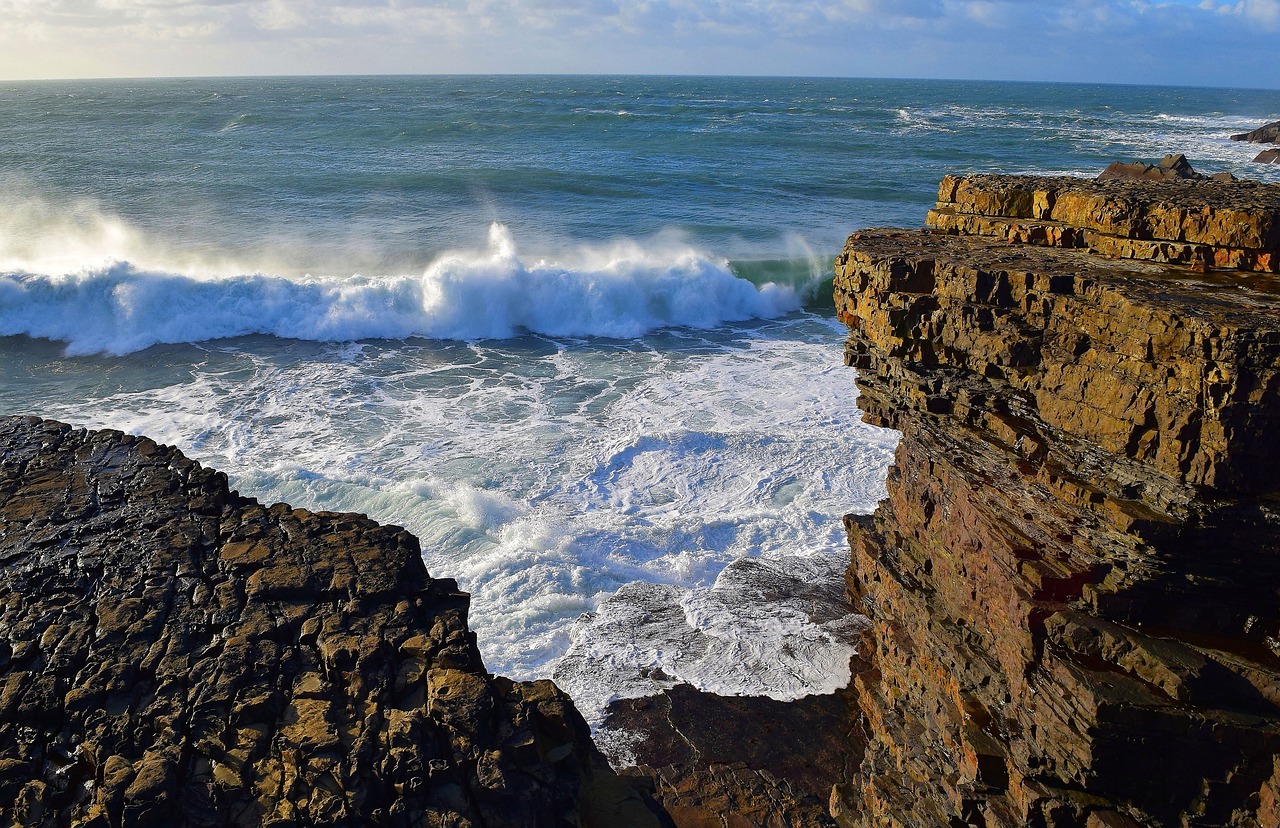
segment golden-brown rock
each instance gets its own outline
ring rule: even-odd
[[[868,742],[861,771],[836,790],[833,806],[843,826],[1274,825],[1276,757],[1280,752],[1280,496],[1280,283],[1268,274],[1220,274],[1149,261],[1109,261],[1076,246],[891,230],[855,233],[836,265],[836,310],[851,329],[846,360],[859,368],[860,404],[870,421],[903,431],[885,501],[871,518],[846,520],[853,553],[849,590],[875,622],[867,638],[875,670],[858,675],[856,688]],[[1160,185],[987,178],[945,180],[942,194],[972,217],[1061,218],[1063,236],[1103,227],[1116,238],[1137,238],[1172,206],[1208,218],[1199,225],[1207,237],[1255,242],[1252,255],[1276,254],[1275,213],[1249,211],[1280,193],[1247,186],[1258,198],[1231,206],[1213,196],[1198,214],[1189,200],[1198,181]],[[1222,215],[1244,216],[1229,228]]]

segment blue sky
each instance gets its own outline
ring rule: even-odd
[[[0,78],[26,78],[358,73],[617,73],[736,74],[961,78],[1280,87],[1280,0],[1201,0],[1162,3],[1137,0],[581,0],[145,0],[0,0]]]

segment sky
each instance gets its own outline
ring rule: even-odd
[[[1135,83],[1280,88],[1280,0],[1196,0],[1161,2],[1138,0],[629,0],[85,0],[0,0],[0,79],[310,74],[567,73],[717,74],[951,78]]]

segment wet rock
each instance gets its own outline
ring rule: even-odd
[[[1265,150],[1260,153],[1253,159],[1253,163],[1280,163],[1280,149]]]
[[[265,507],[228,489],[225,477],[149,440],[111,431],[89,432],[34,418],[0,417],[0,803],[7,821],[26,826],[207,826],[310,825],[463,826],[664,825],[642,789],[611,773],[570,700],[550,682],[517,683],[487,674],[467,623],[468,598],[451,580],[428,577],[416,539],[399,528],[378,525],[360,515],[307,512],[281,504]]]
[[[874,667],[854,680],[868,741],[860,771],[835,789],[832,806],[842,826],[1276,825],[1276,761],[1280,749],[1280,601],[1280,460],[1273,437],[1280,424],[1280,282],[1267,273],[1280,253],[1280,187],[1250,183],[1107,181],[978,176],[945,180],[930,231],[872,230],[853,235],[836,264],[836,309],[850,329],[845,359],[859,369],[860,404],[869,421],[903,431],[884,502],[872,518],[846,521],[854,559],[848,574],[849,593],[873,620]],[[1198,270],[1178,263],[1182,244],[1210,247]],[[1243,269],[1218,272],[1203,261]]]
[[[1265,125],[1249,132],[1233,135],[1230,140],[1256,143],[1280,143],[1280,120]]]

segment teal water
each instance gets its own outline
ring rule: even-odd
[[[847,562],[839,516],[875,507],[897,436],[860,424],[853,371],[841,368],[840,333],[822,300],[831,260],[850,231],[871,225],[919,225],[945,172],[990,171],[1093,175],[1110,161],[1185,152],[1199,170],[1280,181],[1280,169],[1248,164],[1256,150],[1226,137],[1280,116],[1280,92],[971,82],[608,77],[429,77],[0,83],[0,413],[40,413],[83,425],[147,433],[225,471],[245,493],[306,507],[362,511],[420,534],[429,568],[474,591],[473,623],[491,669],[523,677],[554,674],[591,713],[610,697],[652,690],[654,670],[708,689],[790,698],[842,685],[859,620],[842,605],[839,573]]]

